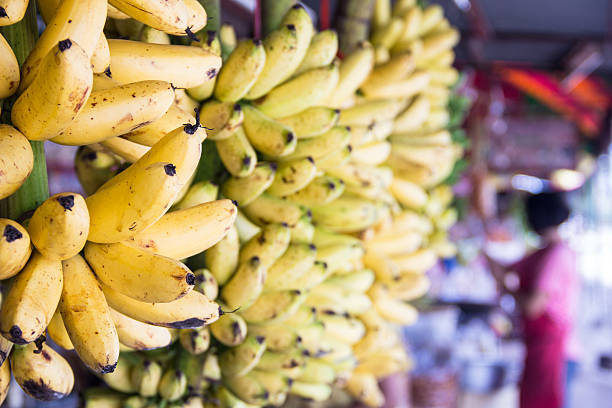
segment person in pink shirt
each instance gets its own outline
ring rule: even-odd
[[[572,329],[574,308],[579,286],[576,269],[576,254],[560,237],[558,227],[569,218],[570,211],[561,193],[542,193],[530,196],[526,201],[527,220],[530,226],[541,238],[542,247],[513,265],[504,269],[513,271],[518,275],[520,284],[517,290],[513,292],[520,310],[526,354],[523,375],[520,385],[520,408],[562,408],[564,401],[564,386],[566,378],[566,350]]]

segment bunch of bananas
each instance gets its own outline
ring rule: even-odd
[[[7,282],[0,312],[0,404],[6,395],[11,371],[18,384],[32,397],[44,400],[59,399],[70,393],[75,379],[68,363],[45,343],[45,334],[64,349],[74,349],[85,365],[97,374],[108,375],[117,369],[121,347],[142,350],[165,347],[177,337],[177,329],[196,329],[215,322],[223,312],[213,297],[192,289],[198,284],[197,277],[181,260],[200,253],[223,239],[233,226],[238,209],[232,201],[186,196],[200,161],[205,131],[196,115],[183,111],[178,87],[194,87],[210,82],[221,66],[221,58],[198,43],[193,46],[150,43],[107,38],[104,26],[116,19],[135,19],[145,24],[160,37],[175,35],[193,36],[206,25],[206,12],[197,0],[172,1],[140,0],[38,0],[38,6],[47,26],[20,69],[8,43],[0,36],[0,99],[16,93],[10,112],[12,125],[0,125],[0,199],[11,195],[25,182],[33,168],[33,153],[29,141],[51,140],[56,143],[81,146],[75,165],[88,197],[69,192],[53,195],[19,222],[0,218],[0,279]],[[27,0],[0,0],[0,26],[20,21],[29,5]],[[136,144],[121,136],[145,130],[151,146]]]

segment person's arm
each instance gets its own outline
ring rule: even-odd
[[[548,294],[544,291],[540,290],[535,290],[527,294],[522,294],[516,293],[515,298],[520,309],[525,316],[529,318],[536,318],[543,314],[545,310],[548,303],[549,298]]]

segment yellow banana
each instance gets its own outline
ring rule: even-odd
[[[53,341],[55,343],[65,350],[73,350],[74,346],[70,338],[58,308],[55,312],[47,328],[47,334]]]
[[[199,102],[194,99],[187,93],[185,89],[177,88],[175,91],[175,96],[174,103],[180,108],[187,112],[196,112],[200,106]],[[205,83],[213,81],[211,80],[205,82]]]
[[[131,377],[132,383],[141,397],[150,397],[157,396],[157,391],[163,372],[160,364],[151,360],[143,360],[140,364],[133,367],[131,371]]]
[[[261,263],[259,257],[253,256],[246,261],[240,264],[236,272],[231,278],[223,287],[219,296],[231,311],[239,308],[242,310],[249,308],[257,299],[263,290],[267,267]]]
[[[195,283],[195,275],[183,264],[179,261],[152,253],[143,249],[131,247],[121,243],[109,244],[98,244],[89,242],[85,248],[85,256],[99,280],[120,293],[143,302],[156,303],[162,303],[171,302],[184,296],[192,289]]]
[[[367,251],[383,255],[395,255],[405,253],[410,253],[416,250],[420,246],[423,241],[423,234],[419,233],[419,232],[403,229],[398,232],[392,232],[375,235],[375,236],[364,243]]]
[[[420,26],[418,31],[420,36],[426,35],[444,19],[444,10],[440,5],[436,4],[432,4],[424,8],[421,21]]]
[[[263,70],[247,94],[246,99],[255,99],[267,94],[270,90],[290,77],[295,71],[304,58],[308,49],[314,30],[310,16],[300,4],[292,7],[283,20],[279,29],[270,33],[263,41],[266,57],[266,61]]]
[[[172,208],[172,210],[183,210],[189,208],[208,202],[216,200],[218,195],[219,187],[215,183],[208,181],[201,181],[191,185],[186,193],[181,200],[176,203]]]
[[[307,358],[301,373],[296,379],[299,382],[306,382],[330,384],[336,379],[336,373],[333,367],[329,364],[317,358]],[[327,324],[325,329],[328,330]]]
[[[102,374],[113,372],[117,363],[119,354],[119,339],[106,300],[93,273],[85,261],[81,256],[77,255],[62,262],[63,273],[65,278],[59,308],[63,322],[76,351],[82,361],[93,371]]]
[[[253,377],[253,373],[252,371],[243,376],[237,376],[224,378],[223,384],[239,399],[249,404],[257,406],[262,406],[268,404],[270,396],[269,394],[262,384]],[[231,404],[232,407],[236,406],[240,408],[240,404],[236,405]]]
[[[340,245],[347,245],[361,247],[362,244],[360,240],[354,236],[336,233],[318,226],[315,229],[315,233],[313,239],[313,243],[319,247],[319,249],[327,246]]]
[[[120,343],[136,350],[149,350],[164,347],[170,344],[172,340],[171,333],[167,328],[150,325],[131,318],[113,309],[109,308],[111,317],[117,332]]]
[[[326,332],[326,336],[330,336],[334,339],[347,344],[354,344],[361,340],[365,334],[365,327],[361,321],[355,318],[347,317],[343,315],[329,314],[322,314],[317,318],[324,324]]]
[[[50,260],[44,257],[39,252],[34,252],[24,269],[17,275],[3,300],[0,312],[2,319],[0,323],[0,331],[3,336],[17,344],[22,344],[32,342],[42,334],[50,321],[58,304],[62,290],[63,278],[60,261]]]
[[[262,385],[268,397],[267,398],[270,404],[277,406],[283,405],[286,400],[287,394],[292,383],[290,379],[281,372],[272,372],[255,369],[248,374],[254,378],[258,382]]]
[[[252,221],[259,225],[265,225],[269,223],[284,223],[291,227],[295,225],[306,211],[300,206],[272,196],[268,195],[264,193],[258,197],[248,205],[243,208],[245,215]]]
[[[453,158],[456,153],[452,145],[421,145],[393,144],[393,154],[404,160],[418,165],[429,166],[439,163],[453,162]]]
[[[120,137],[115,137],[101,142],[100,144],[104,150],[117,156],[126,161],[131,163],[135,162],[145,155],[150,149],[148,146],[143,145],[129,141]]]
[[[311,217],[308,212],[298,219],[298,221],[294,225],[290,227],[291,243],[296,244],[307,244],[311,243],[314,232],[314,225],[312,224]]]
[[[211,247],[204,253],[206,265],[220,286],[222,285],[233,275],[238,263],[238,253],[240,248],[240,244],[237,229],[233,226],[232,226],[225,237],[216,244]]]
[[[426,89],[430,80],[428,71],[416,71],[407,78],[390,83],[379,83],[371,85],[363,89],[364,94],[366,98],[375,100],[379,99],[396,98],[408,98],[417,94]]]
[[[133,18],[147,25],[164,32],[175,35],[184,35],[200,31],[206,24],[207,14],[203,7],[196,1],[191,0],[178,2],[174,1],[170,2],[161,0],[110,0],[110,5]]]
[[[357,48],[342,61],[339,68],[339,80],[337,86],[324,103],[324,105],[336,108],[340,108],[350,98],[366,79],[372,70],[374,63],[374,49],[368,42],[358,44]]]
[[[112,39],[108,41],[111,55],[111,67],[113,78],[124,84],[145,80],[159,80],[172,83],[175,87],[188,88],[200,85],[214,78],[221,65],[221,58],[202,48],[178,45],[150,44],[126,40]]]
[[[25,14],[28,4],[28,0],[0,0],[0,26],[5,26],[14,24],[22,20]]]
[[[375,0],[373,13],[372,20],[372,24],[375,29],[378,29],[387,25],[391,21],[392,13],[392,5],[390,0]]]
[[[350,137],[349,130],[345,127],[337,126],[322,135],[314,138],[300,140],[297,144],[294,152],[281,158],[282,161],[286,161],[299,159],[303,159],[311,156],[315,161],[322,157],[340,150],[348,145]]]
[[[153,325],[179,329],[200,327],[213,322],[219,318],[219,306],[214,302],[196,291],[190,291],[188,294],[177,300],[169,303],[149,303],[141,302],[117,292],[105,285],[101,284],[104,293],[110,307],[134,319]]]
[[[317,170],[313,159],[309,157],[281,163],[275,175],[274,180],[266,192],[275,196],[283,197],[294,193],[304,188],[315,178]]]
[[[393,45],[392,50],[394,51],[401,47],[405,44],[419,37],[419,32],[422,19],[423,15],[421,7],[411,7],[402,17],[404,24],[404,29],[398,41]]]
[[[285,322],[270,324],[249,324],[249,332],[254,335],[265,337],[268,350],[277,351],[287,351],[294,350],[295,348],[304,344],[314,344],[321,338],[324,329],[321,323],[313,323],[300,328],[288,327]]]
[[[132,142],[147,146],[152,146],[166,135],[184,124],[195,124],[195,119],[193,114],[180,108],[175,104],[171,104],[167,111],[158,119],[122,135],[122,137]]]
[[[396,134],[391,137],[391,142],[400,144],[425,145],[452,145],[452,138],[450,132],[445,129],[431,133],[404,133]]]
[[[264,154],[274,157],[285,156],[292,153],[295,149],[297,144],[297,140],[293,132],[288,128],[282,124],[272,119],[258,109],[252,106],[245,105],[242,107],[244,114],[244,121],[243,126],[245,133],[253,147]]]
[[[221,140],[229,138],[243,123],[244,115],[241,105],[230,102],[222,102],[212,99],[203,104],[200,110],[200,118],[205,127],[209,129],[208,135],[211,140]]]
[[[331,272],[337,272],[338,270],[342,270],[346,272],[350,272],[360,260],[364,252],[360,242],[339,242],[320,246],[317,255],[317,261],[325,263]]]
[[[381,281],[392,281],[399,278],[401,273],[397,264],[393,262],[389,257],[371,251],[367,251],[363,259],[365,266],[371,269],[375,272],[377,279]]]
[[[248,219],[241,211],[238,211],[238,214],[236,218],[235,226],[238,233],[240,243],[244,243],[248,241],[260,232],[261,228]]]
[[[216,392],[215,396],[220,402],[223,406],[231,407],[236,408],[256,408],[257,406],[249,404],[241,400],[233,394],[226,388],[221,385]]]
[[[374,123],[367,126],[359,125],[354,125],[350,126],[350,132],[351,136],[350,140],[350,144],[352,147],[354,149],[360,146],[374,142],[374,136],[373,129],[375,125]]]
[[[317,312],[323,314],[342,314],[346,313],[355,314],[360,314],[372,307],[372,303],[367,295],[362,293],[353,292],[345,290],[338,290],[338,288],[331,285],[319,285],[313,288],[306,301],[305,304],[309,306],[317,307]]]
[[[371,40],[372,44],[377,50],[382,49],[389,50],[399,40],[403,33],[405,28],[404,20],[398,17],[393,17],[387,24],[376,29],[371,36]]]
[[[189,96],[199,102],[203,101],[209,98],[213,95],[217,80],[218,80],[218,75],[214,78],[198,86],[187,89],[186,91]],[[197,34],[199,35],[201,47],[218,56],[221,56],[221,44],[217,35],[216,31],[205,31]],[[165,36],[169,37],[167,34],[163,33]],[[168,43],[170,43],[170,39],[168,37]]]
[[[266,61],[266,54],[261,41],[248,39],[240,42],[230,55],[228,59],[223,65],[217,79],[214,94],[217,99],[227,102],[235,102],[243,98],[256,81],[262,72]]]
[[[392,182],[390,188],[391,192],[394,196],[402,205],[411,209],[419,210],[423,208],[427,201],[427,195],[424,189],[415,183],[395,177]]]
[[[43,342],[38,342],[38,344],[32,343],[26,345],[14,347],[10,357],[11,369],[13,376],[24,392],[36,399],[46,401],[56,400],[66,397],[72,390],[74,383],[74,376],[71,368],[67,361],[53,349]]]
[[[266,342],[264,337],[248,335],[244,342],[237,346],[226,350],[219,357],[219,363],[224,377],[242,376],[246,374],[258,365],[266,349]]]
[[[264,371],[279,372],[290,378],[294,379],[300,375],[305,365],[305,358],[299,350],[290,350],[281,352],[267,351],[263,354],[257,364],[257,369]]]
[[[309,271],[312,267],[316,259],[316,247],[312,244],[291,244],[283,255],[278,258],[269,268],[265,282],[264,288],[267,290],[279,290],[298,289],[293,282]]]
[[[224,183],[222,191],[225,196],[237,202],[239,206],[247,205],[269,188],[274,181],[277,167],[276,163],[270,162],[259,162],[251,175],[241,178],[231,177]]]
[[[171,44],[170,36],[166,33],[162,31],[156,29],[149,26],[144,26],[140,34],[140,41],[147,43],[162,44]]]
[[[379,220],[382,214],[380,206],[377,204],[357,197],[343,196],[332,202],[323,206],[318,206],[312,207],[313,219],[318,225],[336,232],[354,232],[369,227]]]
[[[321,135],[328,131],[337,123],[340,111],[320,106],[316,106],[305,109],[301,112],[294,115],[276,119],[279,122],[283,124],[293,131],[297,139],[315,137]]]
[[[236,32],[234,28],[231,24],[227,23],[222,23],[219,30],[219,36],[222,52],[222,56],[224,61],[226,60],[230,53],[234,50],[237,45],[237,37]]]
[[[245,321],[241,316],[234,313],[225,313],[216,321],[211,324],[210,327],[211,333],[218,341],[227,346],[232,347],[236,346],[244,342],[247,335],[247,325]]]
[[[2,404],[6,398],[11,380],[11,375],[10,364],[0,364],[0,404]]]
[[[94,73],[105,73],[110,71],[110,52],[107,39],[105,35],[102,33],[91,56],[91,61],[92,69]]]
[[[133,393],[137,391],[131,380],[131,371],[134,364],[129,357],[124,354],[119,356],[117,364],[114,371],[112,373],[108,373],[101,376],[104,382],[112,389],[124,393]]]
[[[85,201],[81,195],[74,193],[59,193],[44,201],[35,211],[28,225],[28,231],[33,244],[42,255],[49,259],[56,260],[68,259],[80,252],[85,244],[89,229],[89,215]]]
[[[0,33],[0,54],[1,58],[0,63],[0,99],[4,99],[12,95],[18,89],[20,78],[19,66],[16,58],[10,46],[3,36]],[[2,25],[3,18],[0,16],[0,25]]]
[[[377,379],[374,375],[366,373],[353,373],[347,381],[346,387],[349,393],[356,398],[369,407],[373,407],[373,408],[382,406],[385,402],[385,398],[383,393],[379,388]]]
[[[324,205],[338,198],[344,192],[344,182],[338,178],[330,176],[322,176],[314,179],[305,187],[298,191],[285,197],[285,199],[295,203],[307,206],[318,205]]]
[[[31,84],[19,97],[12,108],[11,119],[14,125],[30,140],[46,140],[55,136],[69,125],[84,107],[92,89],[93,75],[88,55],[80,45],[71,39],[63,39],[49,50],[48,54],[37,62],[38,74]],[[68,1],[63,4],[68,4],[73,1]]]
[[[181,344],[183,348],[193,355],[198,355],[203,353],[207,351],[210,345],[210,332],[208,327],[205,326],[200,328],[194,329],[186,329],[180,330],[179,335],[179,339]]]
[[[426,275],[418,273],[403,273],[399,279],[389,282],[384,283],[388,288],[389,294],[393,297],[405,301],[411,301],[421,297],[426,294],[430,286],[430,282]]]
[[[388,120],[392,119],[406,107],[406,101],[403,99],[386,99],[382,100],[369,101],[341,111],[339,121],[339,125],[349,126],[356,125],[368,126],[377,121]]]
[[[257,157],[256,153],[248,139],[243,128],[239,126],[232,135],[225,139],[215,141],[217,150],[223,164],[230,174],[236,177],[245,177],[251,174],[254,170],[257,163]]]
[[[227,233],[234,222],[237,212],[236,206],[228,199],[205,203],[186,209],[173,211],[166,214],[145,230],[132,236],[124,242],[126,245],[152,252],[159,255],[179,260],[195,255],[207,249],[222,239]]]
[[[163,375],[160,381],[158,388],[159,395],[165,400],[170,401],[175,401],[182,397],[187,388],[187,379],[183,372],[177,369],[169,368]]]
[[[459,34],[457,30],[451,28],[437,33],[433,33],[423,38],[423,50],[418,56],[419,59],[424,60],[430,60],[443,53],[453,48],[459,41]]]
[[[240,263],[244,263],[256,256],[264,267],[269,268],[287,249],[289,244],[290,238],[289,228],[285,225],[281,224],[268,224],[261,231],[254,236],[241,247],[239,257]]]
[[[400,300],[398,300],[390,296],[387,290],[381,285],[375,285],[368,291],[375,309],[384,319],[393,323],[405,326],[413,324],[416,321],[418,312],[414,307]]]
[[[404,53],[393,56],[390,60],[384,64],[380,65],[373,69],[368,78],[361,86],[362,91],[367,95],[370,88],[379,84],[383,84],[397,81],[406,78],[415,68],[415,64],[414,57],[408,53]]]
[[[341,165],[345,164],[349,159],[351,153],[353,149],[351,145],[348,144],[342,148],[332,151],[325,155],[321,157],[317,158],[317,168],[323,171],[327,171]]]
[[[169,83],[161,81],[142,81],[105,90],[92,92],[83,109],[71,124],[52,139],[53,142],[70,145],[83,145],[95,143],[127,133],[162,117],[171,106],[174,96],[174,91]]]
[[[298,278],[293,280],[290,285],[290,289],[301,290],[308,290],[315,287],[321,283],[326,280],[333,271],[327,267],[327,263],[320,261],[315,261],[313,265],[307,272],[303,274]],[[288,322],[284,322],[285,325]]]
[[[431,107],[429,100],[425,97],[420,95],[415,98],[406,110],[396,117],[393,123],[393,132],[396,133],[408,132],[417,130],[425,121],[429,114]]]
[[[298,290],[286,291],[265,292],[257,299],[253,305],[246,310],[240,312],[241,316],[250,324],[265,323],[278,323],[286,320],[295,314],[299,308],[304,302],[306,295]]]
[[[335,285],[354,292],[364,292],[368,290],[376,278],[372,270],[365,269],[342,275],[336,275],[329,278],[325,283],[327,285]]]
[[[331,64],[336,56],[338,49],[338,37],[336,32],[332,30],[325,30],[315,34],[312,38],[306,54],[293,75],[297,75],[311,69],[325,66]]]
[[[306,399],[320,402],[325,401],[329,399],[332,393],[332,389],[330,385],[317,382],[313,383],[300,381],[294,381],[289,391],[293,395]]]
[[[5,198],[17,191],[31,173],[33,166],[33,153],[30,144],[24,135],[16,129],[9,125],[0,124],[0,151],[2,155],[0,159],[0,199]]]
[[[0,279],[4,280],[15,276],[24,266],[30,257],[32,250],[30,238],[26,229],[13,220],[0,218],[0,250]]]
[[[327,98],[337,85],[339,78],[338,64],[333,63],[326,66],[309,70],[302,73],[269,91],[263,98],[254,101],[255,106],[260,109],[263,113],[275,118],[297,114],[308,108],[315,106]]]
[[[353,150],[350,160],[355,163],[362,164],[369,166],[376,166],[384,163],[391,151],[391,144],[385,141],[384,141],[358,147]]]

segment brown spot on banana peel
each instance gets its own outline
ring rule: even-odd
[[[26,393],[31,396],[39,400],[44,401],[50,401],[59,399],[64,398],[67,394],[51,389],[44,381],[41,377],[37,380],[27,380],[21,385]]]
[[[117,362],[103,366],[100,366],[100,373],[103,374],[113,373],[117,365]]]
[[[17,344],[25,344],[28,342],[22,338],[23,334],[22,330],[16,325],[15,325],[10,328],[9,333],[8,333],[10,337],[8,339],[14,343]]]
[[[64,209],[64,210],[71,211],[74,206],[74,195],[70,195],[66,196],[62,196],[56,199],[59,203]]]
[[[166,327],[180,329],[185,329],[202,327],[208,321],[197,318],[191,318],[185,320],[167,323],[161,323],[149,322],[149,324],[160,325]]]
[[[11,225],[7,225],[3,231],[3,235],[8,243],[15,241],[22,238],[23,234],[17,229]]]

